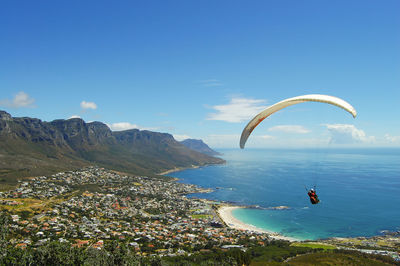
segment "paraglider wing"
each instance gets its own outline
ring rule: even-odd
[[[339,98],[333,96],[325,95],[311,94],[313,95],[304,95],[286,99],[275,104],[267,108],[254,117],[247,125],[244,129],[241,136],[240,143],[240,148],[244,148],[246,142],[251,133],[255,128],[259,124],[266,118],[272,114],[286,107],[300,103],[305,102],[318,102],[331,104],[339,107],[345,110],[351,114],[355,118],[357,114],[356,110],[347,102]]]

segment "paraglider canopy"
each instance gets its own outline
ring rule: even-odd
[[[256,115],[247,125],[244,129],[241,136],[240,143],[240,148],[244,148],[246,142],[251,133],[254,129],[256,127],[266,118],[272,114],[286,107],[300,103],[307,102],[318,102],[325,103],[337,106],[345,110],[351,114],[355,118],[357,114],[356,109],[347,102],[339,98],[333,96],[316,94],[309,95],[304,95],[286,99],[275,104],[267,108],[263,111]]]

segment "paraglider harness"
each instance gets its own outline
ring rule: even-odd
[[[308,189],[306,188],[307,193],[310,199],[310,202],[313,204],[318,204],[319,202],[319,201],[318,197],[316,193],[315,186],[313,187],[315,188]]]

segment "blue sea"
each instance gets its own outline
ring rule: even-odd
[[[234,210],[233,215],[242,222],[302,240],[335,237],[377,236],[384,230],[395,231],[400,230],[400,149],[391,149],[317,149],[301,150],[233,149],[219,150],[227,163],[195,169],[190,169],[170,174],[184,183],[195,184],[205,188],[213,188],[215,192],[202,194],[193,194],[192,197],[205,198],[220,201],[227,201],[237,205],[258,205],[260,209],[248,208]],[[315,186],[321,202],[317,205],[310,204],[305,188]],[[262,209],[283,205],[291,208],[287,210],[274,210]]]

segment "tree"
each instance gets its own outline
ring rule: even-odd
[[[7,254],[7,244],[8,246],[7,238],[9,230],[8,226],[9,218],[8,214],[1,212],[0,215],[0,255],[1,257],[5,257]]]

